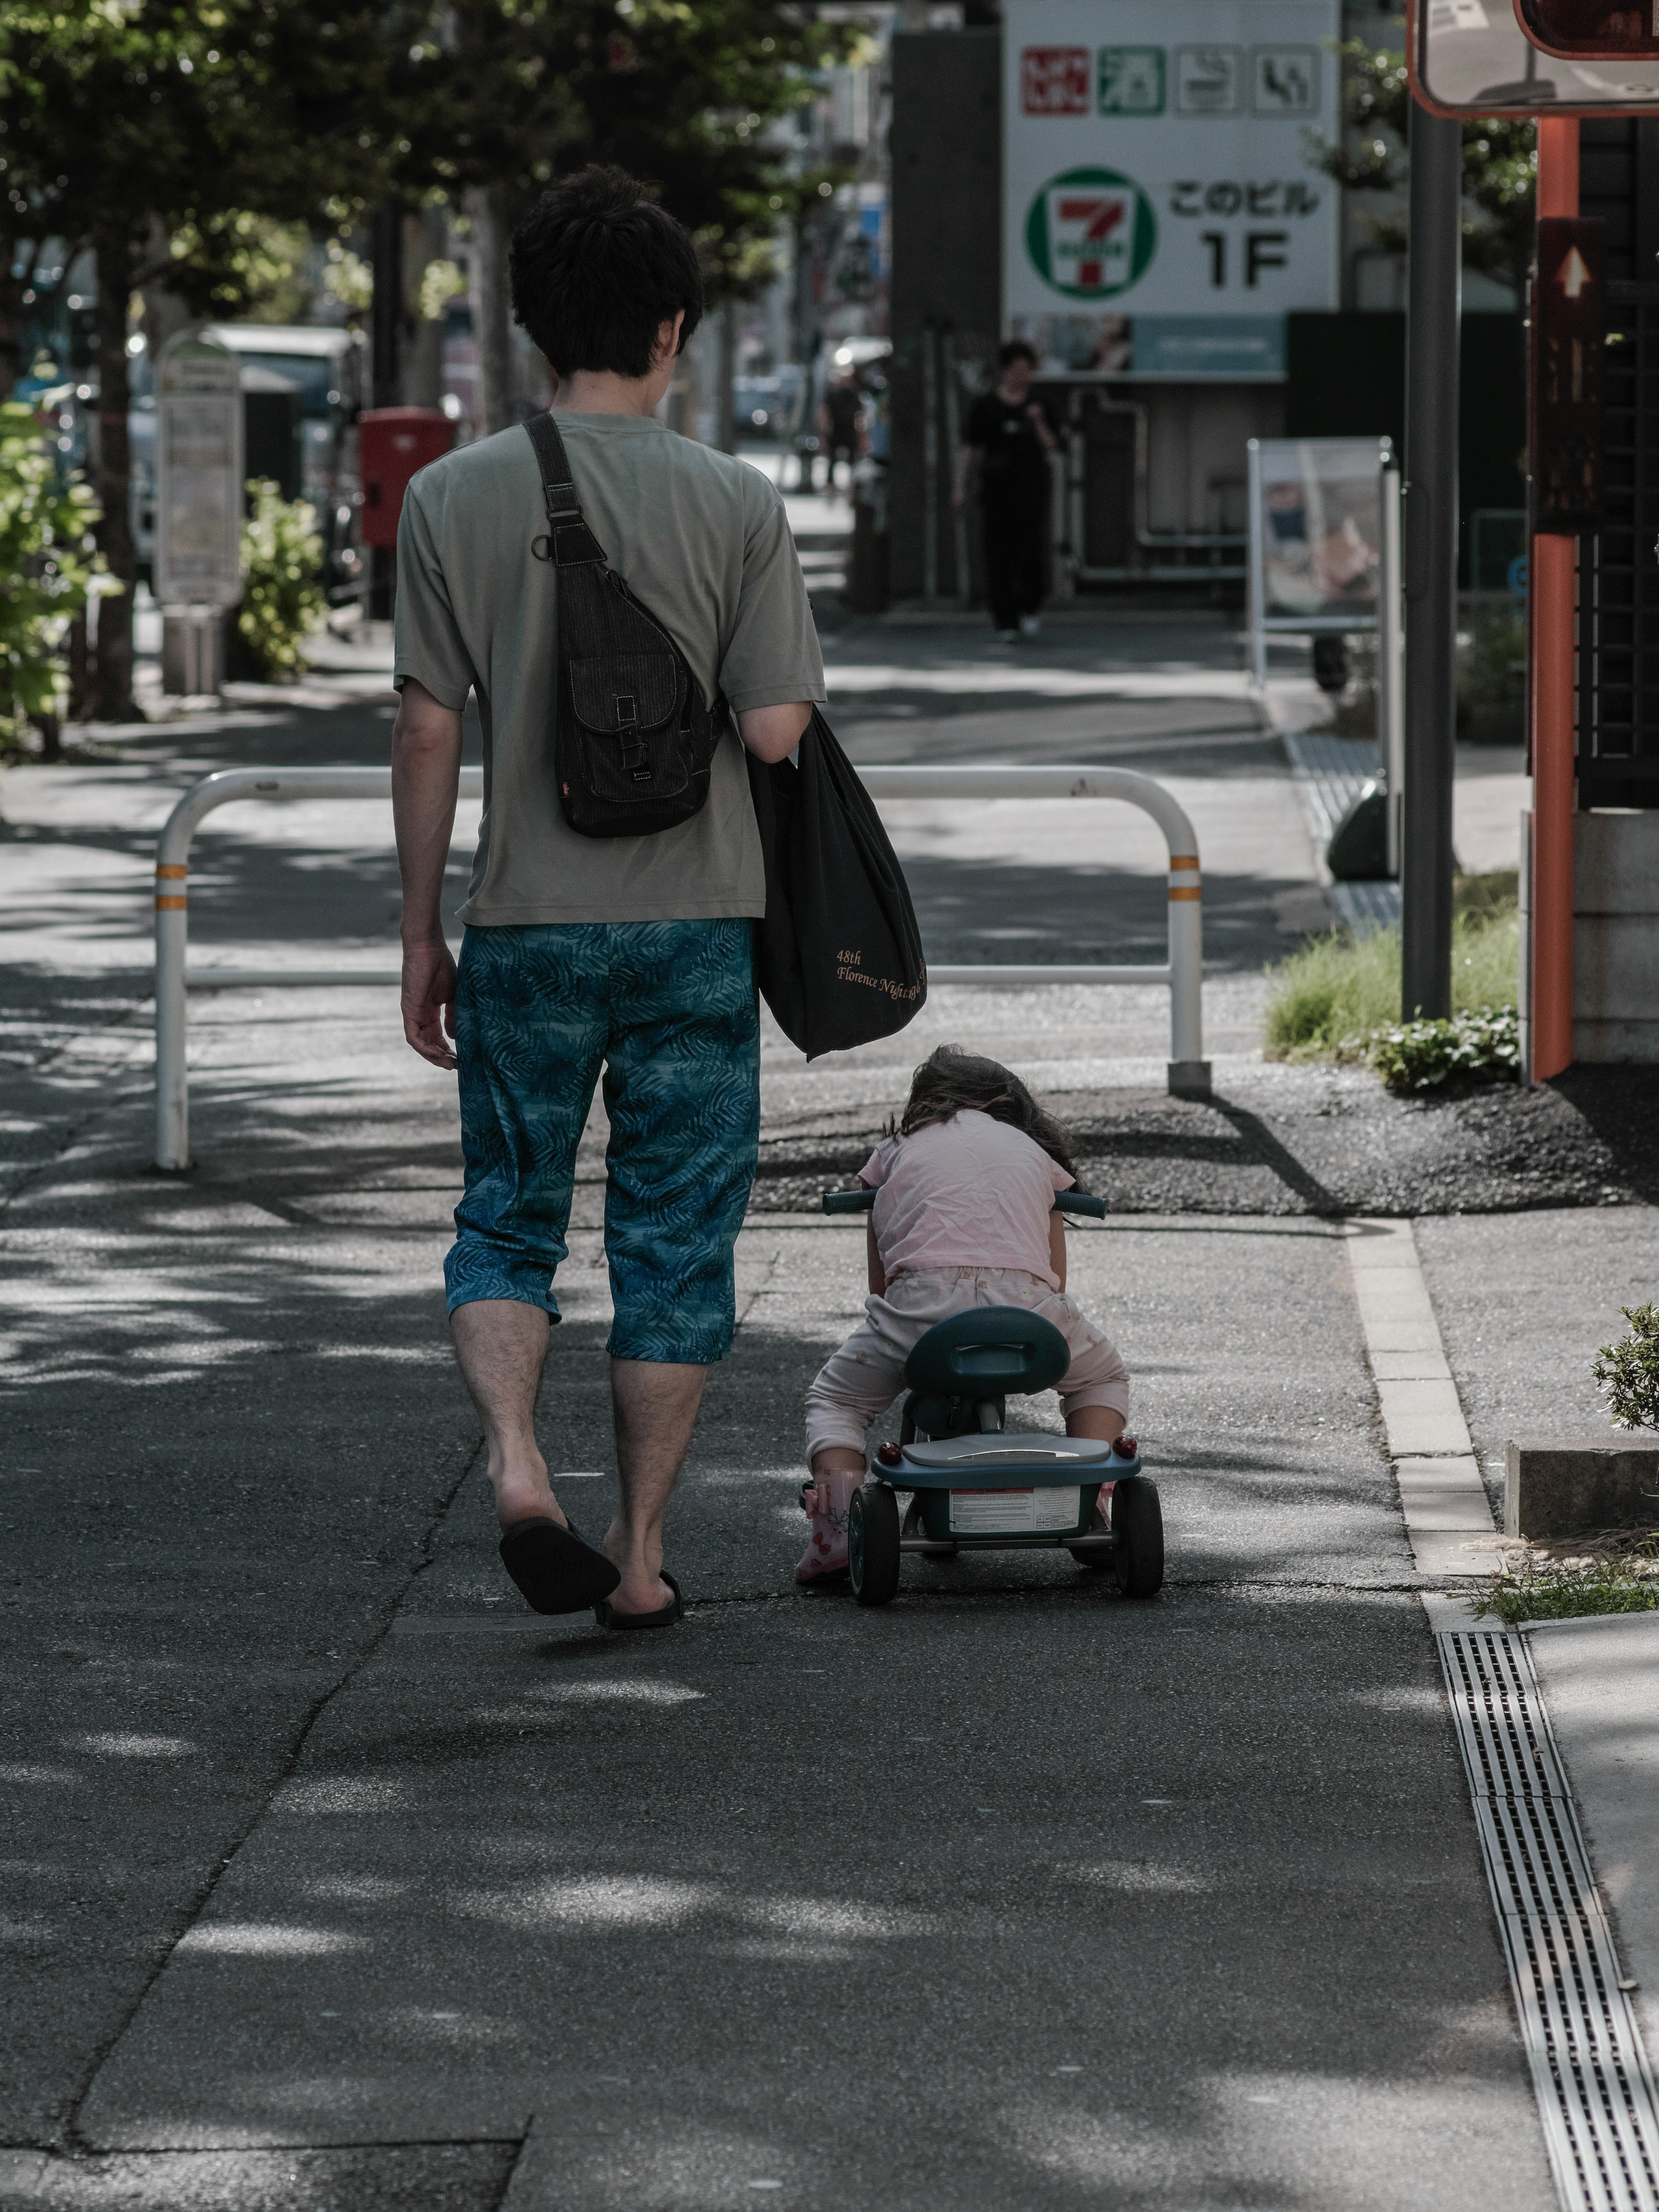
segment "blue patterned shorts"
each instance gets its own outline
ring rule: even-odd
[[[701,1364],[726,1356],[735,1328],[732,1254],[757,1162],[759,1038],[750,921],[725,919],[467,928],[460,957],[455,1018],[465,1187],[445,1267],[449,1309],[479,1299],[514,1299],[558,1314],[550,1279],[564,1257],[578,1146],[601,1066],[609,1120],[605,1237],[616,1317],[607,1348],[617,1358]]]

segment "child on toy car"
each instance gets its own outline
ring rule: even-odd
[[[1063,1217],[1052,1210],[1054,1195],[1077,1182],[1065,1131],[1011,1072],[993,1060],[942,1045],[916,1071],[902,1115],[860,1172],[860,1182],[877,1191],[867,1239],[869,1291],[862,1324],[823,1367],[806,1395],[807,1451],[813,1481],[802,1493],[812,1529],[794,1578],[803,1583],[846,1571],[848,1504],[866,1474],[865,1432],[899,1394],[908,1353],[933,1324],[971,1307],[1024,1307],[1052,1323],[1067,1340],[1073,1359],[1058,1387],[1069,1435],[1110,1442],[1122,1433],[1128,1411],[1128,1376],[1116,1349],[1066,1297]]]

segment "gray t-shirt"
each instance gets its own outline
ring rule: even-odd
[[[476,690],[483,727],[484,813],[463,920],[473,926],[627,921],[759,915],[765,910],[762,857],[740,741],[732,731],[718,743],[706,805],[693,819],[651,836],[596,840],[577,835],[562,817],[551,771],[556,638],[555,569],[530,552],[547,523],[535,450],[517,427],[448,455],[419,472],[405,494],[399,533],[394,684],[415,678],[442,705],[459,711]],[[612,566],[679,644],[707,697],[720,688],[734,710],[825,698],[821,654],[782,501],[769,480],[746,464],[675,434],[653,417],[559,412],[557,418],[586,516]]]

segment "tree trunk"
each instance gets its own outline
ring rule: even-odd
[[[465,201],[472,234],[471,289],[475,336],[479,364],[484,430],[486,436],[512,427],[518,419],[514,384],[506,251],[506,229],[498,194],[487,187],[470,188]]]
[[[73,722],[88,719],[93,710],[94,674],[89,644],[87,611],[82,608],[71,616],[69,625],[67,647],[69,691],[67,708],[68,719]]]
[[[444,348],[447,312],[443,312],[428,322],[416,315],[406,349],[403,380],[404,402],[410,405],[440,409],[444,397]],[[445,256],[447,241],[444,211],[434,204],[410,219],[405,226],[405,290],[417,303],[425,269]]]
[[[92,240],[97,264],[97,349],[100,388],[98,495],[103,514],[97,537],[111,575],[125,586],[122,593],[100,595],[97,601],[97,672],[94,709],[100,719],[125,722],[137,718],[132,694],[132,617],[136,558],[130,507],[128,319],[135,241],[131,228],[112,222],[99,228]]]

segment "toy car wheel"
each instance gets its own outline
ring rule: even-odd
[[[854,1493],[850,1505],[848,1530],[849,1579],[855,1599],[861,1607],[877,1607],[890,1602],[898,1587],[901,1557],[899,1515],[896,1493],[885,1484],[866,1482]]]
[[[1127,1598],[1148,1599],[1158,1593],[1164,1579],[1164,1545],[1160,1502],[1155,1484],[1142,1475],[1120,1478],[1114,1486],[1111,1504],[1111,1521],[1115,1543],[1111,1554],[1120,1591]]]

